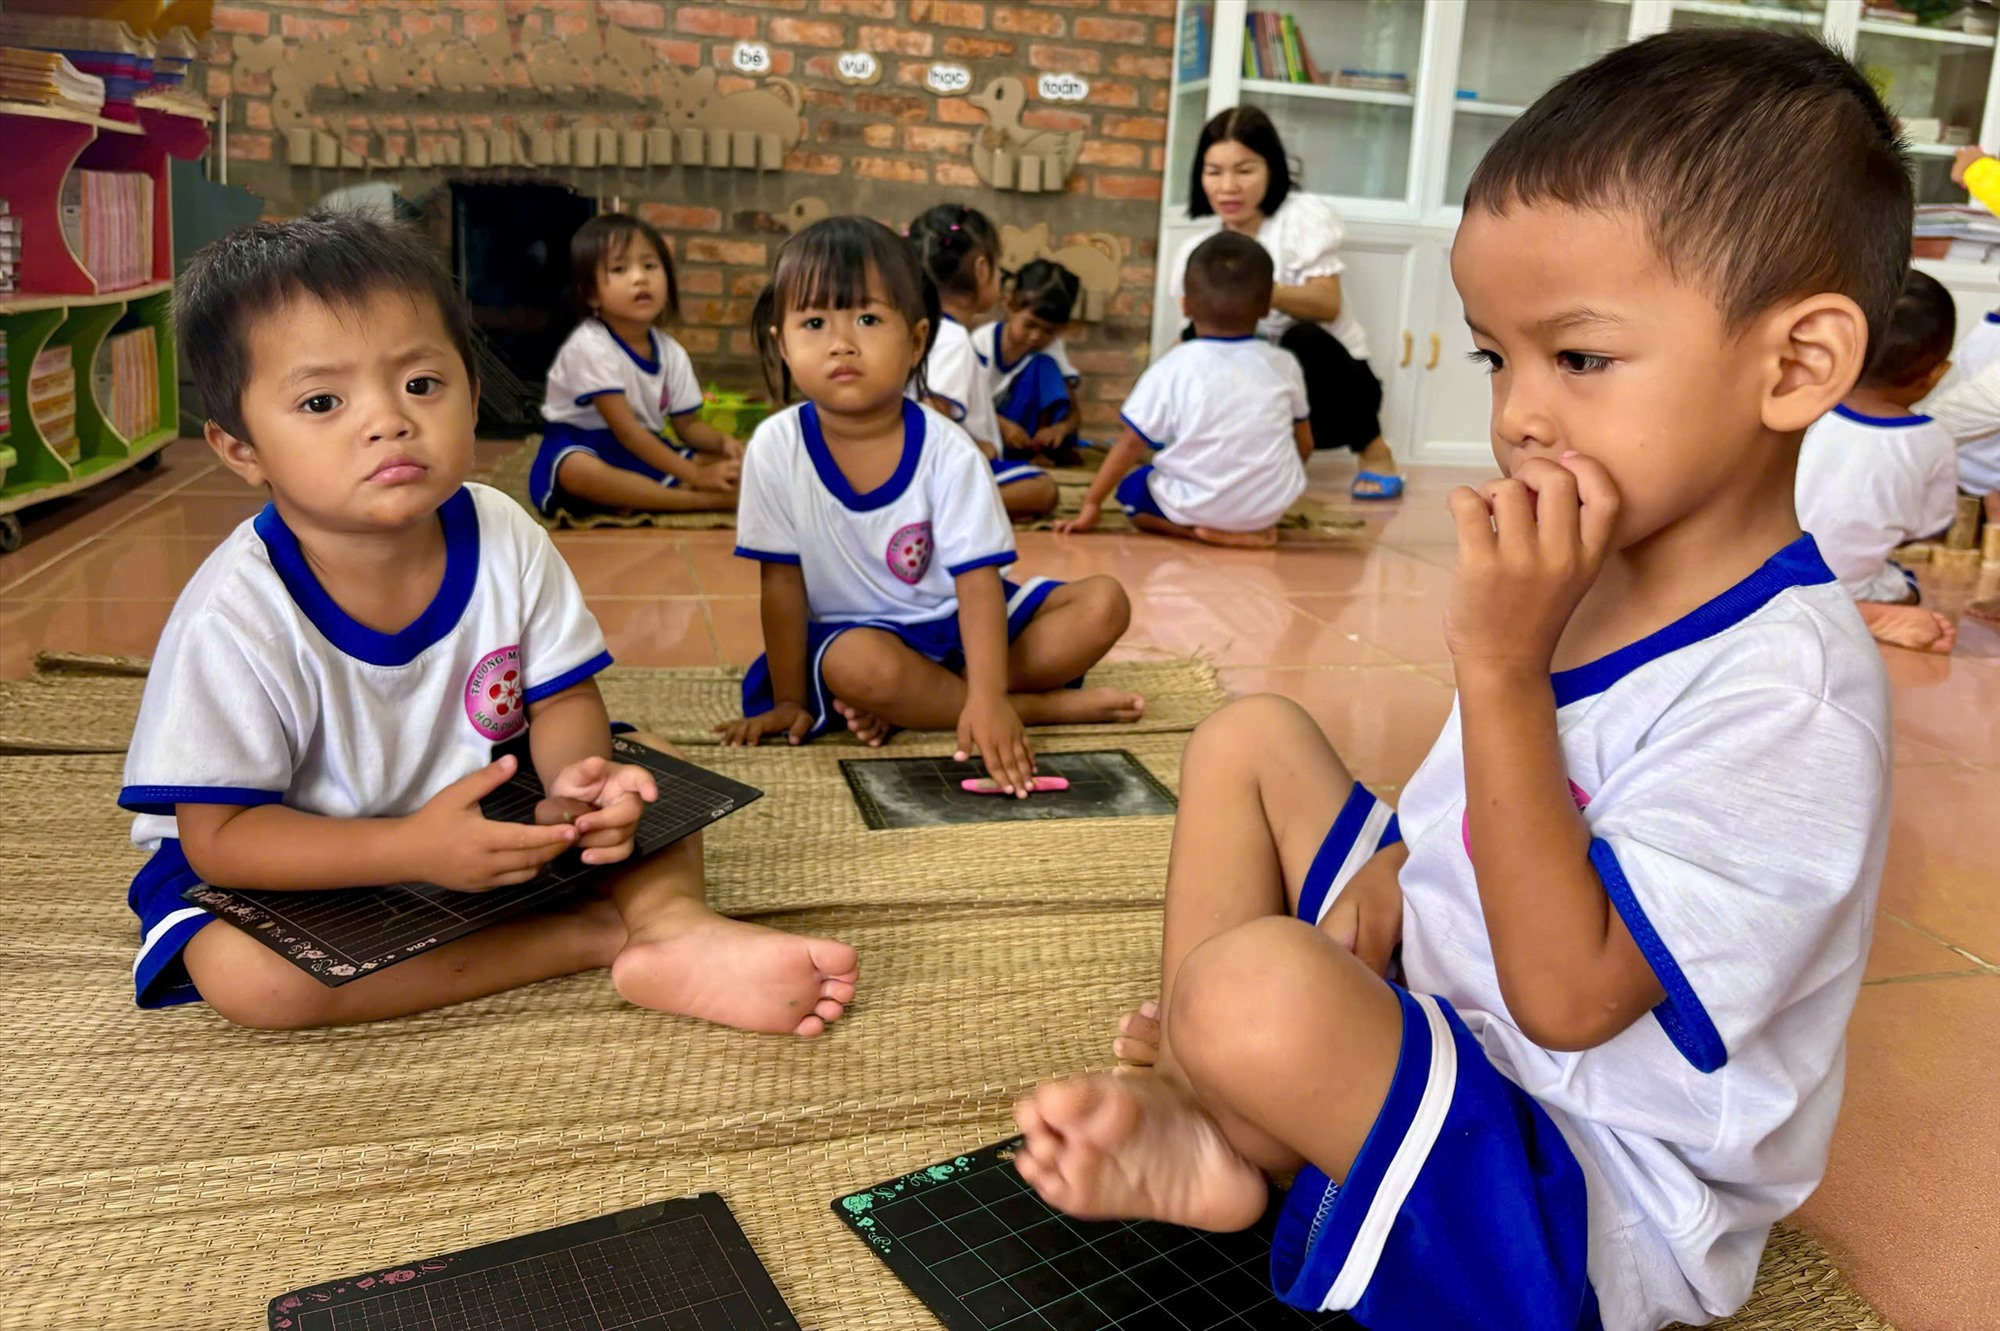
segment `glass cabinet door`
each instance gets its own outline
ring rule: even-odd
[[[1181,0],[1177,17],[1176,69],[1170,114],[1165,173],[1165,208],[1170,215],[1182,216],[1188,201],[1193,150],[1206,119],[1211,84],[1210,65],[1216,49],[1214,0]]]
[[[1473,3],[1466,8],[1450,122],[1444,204],[1461,205],[1473,169],[1507,126],[1558,79],[1626,41],[1632,12],[1629,0],[1511,0],[1507,3]]]
[[[1826,6],[1822,0],[1673,0],[1670,28],[1794,25],[1817,31],[1825,24]]]
[[[1977,142],[1993,66],[1995,39],[1990,29],[1985,32],[1912,24],[1863,16],[1855,40],[1855,61],[1899,121],[1910,144],[1918,203],[1964,202],[1964,192],[1950,182],[1949,167],[1958,147]]]

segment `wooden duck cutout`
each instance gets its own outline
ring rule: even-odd
[[[1000,76],[967,100],[987,113],[992,123],[975,138],[972,153],[974,170],[983,181],[997,189],[1027,192],[1060,191],[1080,155],[1084,138],[1082,131],[1043,131],[1021,127],[1020,118],[1026,107],[1027,86],[1018,78]]]

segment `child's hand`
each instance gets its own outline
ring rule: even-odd
[[[1457,551],[1445,619],[1445,639],[1456,663],[1506,666],[1532,673],[1546,673],[1567,621],[1596,578],[1609,548],[1621,501],[1614,483],[1599,462],[1572,451],[1564,454],[1560,463],[1541,458],[1528,459],[1511,477],[1491,482],[1477,491],[1460,486],[1448,498],[1457,529]]]
[[[1058,533],[1077,533],[1088,532],[1096,528],[1101,518],[1101,505],[1086,498],[1075,517],[1058,520],[1053,523],[1053,530]]]
[[[1402,896],[1397,875],[1402,862],[1407,859],[1407,848],[1393,846],[1370,859],[1347,885],[1328,909],[1320,927],[1377,974],[1386,976],[1395,947],[1400,941],[1402,918]]]
[[[1004,698],[976,697],[968,699],[958,723],[956,761],[966,761],[974,751],[983,757],[989,773],[1007,793],[1026,798],[1035,769],[1034,759],[1018,714]]]
[[[633,837],[644,805],[658,798],[657,786],[652,774],[642,767],[589,757],[571,765],[558,775],[535,810],[537,823],[546,825],[568,823],[576,830],[584,862],[593,865],[616,863],[628,858],[633,848]]]
[[[1023,427],[1011,419],[1003,417],[998,421],[1004,445],[1008,448],[1018,451],[1027,451],[1031,446],[1030,437]]]
[[[694,483],[695,488],[711,490],[735,490],[740,479],[742,467],[740,458],[725,457],[714,461],[695,463],[696,476]]]
[[[730,436],[723,436],[721,443],[721,452],[727,458],[740,463],[745,455],[746,447],[744,441]]]
[[[1950,178],[1954,184],[1963,187],[1965,183],[1965,174],[1970,166],[1987,155],[1984,149],[1975,144],[1959,148],[1954,156],[1950,172]]]
[[[722,735],[725,747],[756,746],[767,735],[786,734],[791,745],[797,746],[805,742],[812,728],[814,718],[798,704],[791,702],[779,702],[769,711],[753,717],[735,719],[714,727],[714,733]]]
[[[1029,447],[1035,451],[1054,451],[1064,446],[1071,434],[1068,422],[1059,422],[1044,427],[1036,431],[1032,437]]]
[[[512,777],[518,761],[509,754],[444,788],[419,810],[402,821],[409,846],[413,878],[457,891],[480,892],[527,882],[578,840],[580,830],[568,824],[532,826],[486,819],[479,802]]]

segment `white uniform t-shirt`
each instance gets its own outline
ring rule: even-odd
[[[1884,665],[1855,609],[1804,536],[1728,593],[1637,644],[1554,678],[1558,726],[1571,789],[1588,822],[1598,876],[1668,995],[1659,1007],[1605,1044],[1579,1053],[1544,1050],[1513,1025],[1500,991],[1467,840],[1464,761],[1458,709],[1402,797],[1398,817],[1411,854],[1403,870],[1403,961],[1410,989],[1448,998],[1497,1067],[1549,1110],[1583,1167],[1589,1200],[1589,1271],[1607,1331],[1647,1331],[1673,1321],[1705,1322],[1734,1309],[1750,1294],[1768,1228],[1809,1196],[1822,1176],[1843,1086],[1845,1031],[1866,962],[1888,826],[1891,735]]]
[[[1927,412],[1957,440],[1957,481],[1964,492],[1981,495],[2000,490],[2000,313],[1990,312],[1958,344],[1953,356],[1953,368],[1945,382],[1922,404]]]
[[[1844,590],[1856,600],[1895,603],[1905,600],[1911,585],[1903,572],[1889,562],[1890,553],[1901,544],[1935,535],[1952,524],[1957,494],[1957,452],[1951,435],[1925,415],[1890,418],[1870,417],[1839,405],[1809,428],[1801,445],[1794,498],[1801,527],[1812,534]]]
[[[1302,493],[1307,481],[1295,440],[1294,426],[1309,416],[1302,371],[1294,356],[1254,336],[1198,339],[1177,344],[1144,372],[1122,408],[1121,419],[1157,450],[1148,484],[1153,498],[1171,521],[1232,531],[1256,531],[1272,526]]]
[[[972,332],[971,341],[990,390],[989,396],[996,405],[1004,401],[1015,380],[1035,354],[1045,355],[1054,360],[1063,379],[1072,386],[1079,382],[1080,375],[1068,358],[1062,338],[1055,339],[1040,352],[1027,354],[1010,364],[1004,361],[1002,355],[1004,323],[996,321],[981,326]]]
[[[439,509],[447,545],[445,575],[435,599],[413,624],[390,635],[353,621],[324,591],[274,506],[239,526],[202,565],[176,602],[153,661],[126,763],[120,805],[136,813],[132,840],[148,850],[177,835],[176,803],[283,804],[337,819],[410,815],[442,788],[489,763],[493,744],[516,736],[527,725],[526,707],[594,675],[610,663],[601,631],[551,538],[512,499],[486,486],[469,483]]]
[[[746,445],[737,520],[737,555],[761,561],[801,566],[812,619],[824,622],[875,620],[908,625],[957,614],[954,577],[979,567],[1003,567],[1015,561],[1015,539],[988,464],[961,429],[931,408],[905,401],[903,450],[899,466],[886,482],[866,494],[856,494],[828,450],[810,402],[765,419]]]
[[[947,315],[942,317],[935,341],[924,364],[923,380],[929,395],[948,403],[950,420],[960,425],[968,436],[984,448],[999,449],[1002,440],[994,400],[971,335],[964,325]]]
[[[543,415],[547,420],[590,430],[607,428],[593,401],[606,394],[623,393],[636,417],[650,433],[660,433],[667,418],[699,410],[703,403],[702,390],[687,352],[675,339],[656,329],[649,329],[653,355],[641,358],[600,320],[592,316],[577,326],[561,347],[548,373]]]
[[[1255,239],[1270,253],[1274,267],[1274,283],[1280,286],[1297,286],[1314,277],[1337,276],[1346,270],[1339,253],[1345,226],[1331,204],[1293,189],[1275,212],[1264,218]],[[1367,360],[1368,350],[1365,331],[1345,298],[1338,318],[1321,323],[1323,328],[1341,342],[1355,360]],[[1221,219],[1210,216],[1203,230],[1185,240],[1173,263],[1170,293],[1176,301],[1185,296],[1185,276],[1188,259],[1200,244],[1221,230]],[[1258,325],[1258,335],[1274,342],[1296,321],[1274,307]]]

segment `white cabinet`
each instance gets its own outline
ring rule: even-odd
[[[1866,17],[1860,0],[1207,0],[1180,0],[1181,40],[1169,117],[1167,196],[1161,223],[1154,326],[1156,355],[1178,337],[1183,322],[1168,292],[1178,247],[1196,228],[1185,216],[1194,147],[1206,119],[1237,104],[1257,105],[1271,116],[1293,156],[1300,189],[1328,198],[1348,223],[1344,295],[1367,330],[1373,368],[1385,384],[1384,427],[1387,441],[1407,460],[1488,464],[1488,385],[1470,350],[1447,262],[1466,184],[1479,159],[1517,115],[1556,80],[1621,43],[1671,28],[1716,25],[1784,26],[1818,31],[1855,57],[1910,132],[1920,202],[1964,201],[1947,176],[1955,142],[1974,138],[2000,149],[2000,97],[1994,35]],[[1954,291],[1963,328],[2000,302],[2000,266],[1918,261]]]

